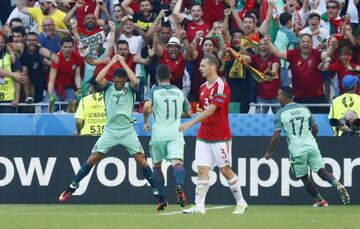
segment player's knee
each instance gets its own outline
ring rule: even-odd
[[[145,167],[147,166],[147,162],[143,153],[136,153],[134,156],[134,158],[137,163],[140,167]]]
[[[93,166],[94,165],[96,164],[102,159],[103,155],[104,154],[98,153],[92,153],[88,159],[87,162],[88,164]]]
[[[182,160],[178,159],[172,159],[171,162],[173,167],[174,167],[179,164],[180,165],[184,164],[183,163]]]
[[[224,166],[226,167],[222,167],[221,166],[220,171],[224,177],[228,180],[232,178],[232,176],[233,178],[235,174],[229,166]]]

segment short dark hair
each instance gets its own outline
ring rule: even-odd
[[[289,99],[293,99],[294,95],[293,92],[293,88],[292,88],[288,86],[281,86],[280,88],[281,92],[285,97]]]
[[[12,22],[16,22],[23,23],[22,19],[17,17],[12,19],[11,19],[9,24],[10,24],[11,26]]]
[[[96,81],[96,77],[94,76],[90,78],[89,83],[93,88],[93,89],[95,92],[99,92],[103,91],[103,88],[100,86],[99,85]]]
[[[256,19],[255,15],[248,13],[247,12],[244,16],[244,20],[245,18],[249,18],[253,19],[254,23],[256,23]]]
[[[28,32],[26,35],[26,37],[30,36],[34,36],[38,37],[38,34],[36,32],[30,31],[32,32]]]
[[[312,35],[308,33],[305,33],[300,35],[300,39],[302,39],[302,38],[307,36],[308,37],[311,39],[312,39]]]
[[[284,11],[286,12],[281,13],[279,17],[279,21],[282,26],[285,26],[288,22],[288,21],[292,20],[292,15],[288,12]]]
[[[199,6],[203,11],[203,6],[199,3],[195,3],[191,5],[191,9],[192,8],[195,6]]]
[[[216,55],[212,54],[206,54],[205,56],[204,54],[203,60],[205,60],[206,59],[210,65],[215,65],[217,70],[220,66],[220,61],[218,57]]]
[[[27,35],[26,34],[25,28],[22,26],[17,26],[19,27],[15,27],[12,29],[12,33],[19,33],[23,36]]]
[[[165,81],[169,79],[170,79],[171,75],[171,71],[168,65],[164,64],[161,64],[157,66],[156,71],[156,75],[159,81]]]
[[[73,45],[74,43],[74,41],[72,37],[70,36],[66,36],[62,38],[60,44],[63,45],[65,43],[69,43],[70,41]]]
[[[116,45],[117,46],[121,44],[126,44],[129,48],[129,43],[125,40],[119,40]]]
[[[116,68],[113,72],[113,78],[118,77],[122,77],[120,78],[127,77],[127,73],[125,69],[121,68]]]
[[[309,14],[309,19],[311,19],[315,17],[317,17],[319,20],[321,17],[318,13],[314,12],[313,12]]]

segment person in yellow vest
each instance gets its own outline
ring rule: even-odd
[[[5,49],[6,44],[5,37],[0,33],[0,103],[10,103],[10,105],[0,106],[0,113],[16,113],[16,108],[19,101],[20,95],[20,83],[27,82],[28,78],[20,72],[21,70],[21,65],[18,59],[16,57],[12,63],[10,55]]]
[[[93,92],[80,100],[79,105],[75,114],[76,122],[76,134],[81,136],[85,135],[96,136],[100,136],[103,132],[104,127],[106,123],[106,118],[104,101],[103,94],[100,89],[96,84],[95,77],[90,79],[91,91]]]
[[[345,91],[345,93],[337,97],[333,100],[331,105],[330,110],[328,117],[330,121],[333,119],[341,120],[345,120],[345,115],[348,111],[352,110],[358,114],[360,114],[360,95],[356,94],[358,87],[358,76],[350,75],[346,75],[342,81],[342,85]],[[342,136],[346,130],[342,124],[338,126],[333,128],[334,132],[336,136]]]

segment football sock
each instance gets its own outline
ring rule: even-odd
[[[306,189],[311,196],[316,200],[320,202],[323,200],[323,199],[311,180],[307,181],[309,182],[304,183]]]
[[[147,181],[148,181],[152,188],[156,188],[154,183],[153,174],[153,173],[149,165],[145,166],[147,167],[141,168],[141,170],[143,174],[143,175]]]
[[[154,167],[153,170],[153,177],[155,186],[159,194],[159,200],[162,201],[164,200],[164,182],[165,184],[164,176],[162,172],[161,167]]]
[[[175,181],[177,185],[179,185],[183,186],[185,178],[185,170],[183,165],[179,163],[173,166]]]
[[[227,181],[229,185],[229,187],[235,199],[237,204],[244,202],[240,185],[240,180],[239,180],[237,175],[234,176],[234,177]]]
[[[207,192],[209,188],[209,181],[207,180],[201,180],[203,181],[198,181],[196,186],[195,195],[195,203],[197,208],[202,209],[205,207],[205,201]]]
[[[70,187],[75,189],[77,188],[79,183],[90,171],[92,167],[91,165],[86,162],[84,163],[83,163],[81,167],[75,176],[73,181],[71,185],[70,186]]]
[[[334,177],[332,173],[328,172],[327,170],[321,169],[318,173],[318,174],[320,177],[322,179],[326,181],[332,185],[332,186],[337,187],[339,185],[339,181]]]

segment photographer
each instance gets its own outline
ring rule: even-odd
[[[347,113],[346,111],[345,117],[339,120],[337,119],[330,119],[330,124],[335,127],[340,129],[342,131],[342,135],[340,136],[360,136],[360,120],[358,115],[355,111],[351,110],[350,109]]]
[[[346,75],[342,81],[342,85],[345,93],[339,96],[333,100],[328,117],[330,121],[330,123],[333,127],[334,132],[336,136],[349,136],[356,128],[357,120],[354,124],[355,117],[354,112],[356,115],[360,113],[360,95],[356,94],[358,81],[358,77],[353,75]]]

